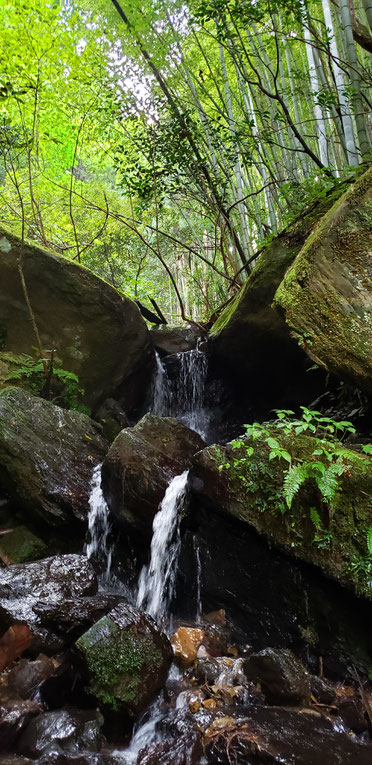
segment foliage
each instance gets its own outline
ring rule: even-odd
[[[277,420],[272,424],[267,425],[256,422],[245,426],[246,438],[233,440],[232,447],[240,452],[239,457],[234,458],[233,463],[225,462],[219,465],[219,470],[233,469],[238,476],[246,482],[244,475],[244,467],[254,462],[256,452],[254,442],[265,444],[268,449],[268,461],[279,459],[288,465],[283,473],[282,491],[287,509],[291,509],[294,498],[304,484],[309,483],[316,486],[322,501],[332,514],[332,503],[341,487],[340,479],[351,470],[353,463],[364,465],[366,458],[343,447],[342,439],[349,433],[355,433],[355,428],[350,421],[336,421],[329,417],[322,415],[319,411],[301,407],[302,414],[301,418],[295,418],[293,410],[276,410]],[[314,540],[320,547],[330,543],[330,534],[323,528],[317,508],[310,507],[309,511],[316,533]],[[312,452],[300,456],[296,450],[295,437],[306,433],[314,437]],[[368,536],[368,550],[372,543],[372,527]],[[364,453],[372,453],[369,445],[363,448]],[[278,437],[272,437],[276,430]],[[281,509],[285,512],[285,506],[281,505]],[[294,449],[289,446],[293,442]]]
[[[25,354],[15,355],[2,353],[2,360],[9,363],[11,370],[4,376],[4,382],[22,387],[29,391],[32,395],[40,396],[60,405],[89,414],[89,410],[78,402],[85,392],[79,385],[79,379],[75,373],[62,368],[62,361],[56,357],[49,356],[42,359],[35,360],[32,356]],[[47,363],[47,373],[46,375],[43,361]]]

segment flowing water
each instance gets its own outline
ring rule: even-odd
[[[153,388],[153,393],[151,409],[152,413],[157,416],[160,417],[168,416],[170,409],[171,395],[170,382],[163,364],[158,353],[155,351],[156,367]]]
[[[180,513],[185,497],[188,471],[186,471],[172,480],[167,489],[159,510],[154,519],[150,563],[142,569],[139,580],[137,606],[143,609],[148,613],[159,623],[163,621],[168,609],[169,604],[172,598],[177,570],[177,564],[181,540],[179,531]]]
[[[86,546],[86,554],[88,559],[93,558],[99,559],[103,567],[102,581],[108,583],[111,577],[112,549],[108,542],[109,533],[111,528],[109,518],[109,510],[106,502],[104,498],[101,486],[101,463],[94,468],[91,483],[91,491],[89,499],[88,529],[89,533],[89,541]]]

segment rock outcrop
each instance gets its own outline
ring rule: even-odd
[[[89,507],[90,482],[94,466],[102,460],[107,450],[107,443],[101,434],[99,426],[88,417],[78,412],[67,411],[49,402],[34,396],[19,388],[9,387],[0,392],[0,486],[27,519],[41,519],[49,525],[61,525],[72,521],[85,523]]]
[[[210,331],[210,343],[211,365],[216,367],[216,371],[228,377],[234,389],[248,402],[262,402],[269,407],[297,403],[304,403],[317,395],[322,377],[306,371],[310,365],[302,349],[291,335],[282,313],[273,303],[274,295],[286,272],[293,262],[316,224],[345,190],[345,185],[339,185],[329,196],[315,205],[306,215],[277,237],[265,248],[247,281],[238,294],[223,311]]]
[[[164,683],[172,659],[172,650],[168,638],[156,628],[155,623],[143,613],[127,604],[120,604],[77,640],[76,646],[82,665],[82,670],[88,681],[89,689],[99,700],[113,709],[121,709],[134,716],[142,710]]]
[[[253,449],[253,454],[246,457],[245,446],[235,450],[230,444],[224,447],[212,446],[195,455],[189,479],[192,490],[200,499],[207,500],[212,507],[237,519],[255,530],[279,548],[287,551],[299,559],[317,565],[327,575],[353,588],[360,594],[372,597],[370,576],[360,563],[361,558],[368,556],[367,534],[371,524],[371,513],[369,500],[372,490],[372,464],[367,457],[345,448],[343,457],[345,469],[331,503],[324,503],[314,481],[308,480],[295,496],[290,511],[286,505],[283,490],[283,482],[288,463],[280,459],[270,460],[270,447],[265,442],[246,439],[246,446]],[[311,456],[318,445],[316,439],[309,435],[283,436],[273,426],[271,435],[278,440],[283,449],[290,449],[294,461]]]
[[[43,349],[55,349],[64,369],[74,372],[79,378],[80,384],[85,391],[85,400],[93,409],[107,397],[114,396],[121,399],[127,411],[140,403],[147,388],[153,362],[153,352],[147,328],[135,303],[122,295],[87,269],[29,242],[23,242],[5,229],[0,230],[0,349],[32,355],[35,339],[24,299],[16,260],[21,256],[26,285],[40,335]]]
[[[159,418],[148,414],[134,427],[123,430],[117,437],[109,450],[102,467],[102,486],[107,503],[113,515],[147,540],[151,539],[153,518],[172,478],[181,473],[190,465],[192,456],[205,445],[198,434],[186,427],[183,423],[171,418]]]
[[[285,276],[275,295],[275,306],[284,311],[286,322],[312,359],[334,374],[372,394],[372,168],[360,178],[336,203],[315,229],[297,256],[295,261]]]

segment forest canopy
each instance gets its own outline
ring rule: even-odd
[[[52,4],[44,0],[4,0],[0,7],[0,209],[1,223],[23,236],[83,264],[124,293],[146,303],[153,297],[160,305],[168,321],[205,320],[244,283],[263,246],[333,186],[359,173],[371,158],[372,4],[370,0],[156,0],[144,4],[136,0],[64,0]]]

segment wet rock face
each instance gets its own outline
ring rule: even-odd
[[[249,680],[260,684],[268,702],[274,704],[295,704],[308,701],[310,697],[310,681],[307,673],[303,665],[289,649],[273,649],[267,648],[260,652],[250,655],[245,664],[245,672]]]
[[[107,450],[107,444],[98,427],[91,419],[81,413],[64,410],[47,401],[36,397],[18,388],[8,387],[0,393],[0,486],[7,491],[12,500],[28,517],[37,516],[50,525],[61,525],[75,520],[82,522],[86,520],[89,507],[90,482],[94,465],[102,460]]]
[[[181,423],[171,418],[160,418],[147,414],[134,428],[126,429],[121,432],[112,445],[104,461],[102,469],[102,488],[110,510],[117,518],[137,532],[147,541],[151,539],[153,518],[172,478],[181,473],[189,466],[193,454],[203,448],[204,443],[200,436]]]
[[[30,649],[37,653],[43,649],[48,653],[55,653],[65,645],[65,638],[60,637],[54,632],[45,626],[42,619],[36,612],[37,606],[43,603],[63,608],[63,601],[74,599],[78,602],[81,597],[94,594],[97,589],[97,580],[92,566],[84,556],[74,555],[62,555],[45,559],[39,562],[12,565],[0,570],[0,627],[4,630],[10,625],[18,622],[28,624],[34,635]]]
[[[121,604],[99,621],[77,641],[76,646],[82,666],[82,671],[87,679],[90,691],[101,701],[113,709],[121,709],[132,715],[136,715],[142,710],[164,683],[172,658],[172,650],[168,638],[158,630],[151,619],[130,605]]]
[[[28,561],[37,560],[46,556],[48,552],[46,544],[25,526],[19,526],[2,535],[0,539],[0,558],[6,566],[13,563],[20,563]]]
[[[275,304],[284,314],[287,324],[302,343],[309,357],[336,375],[369,393],[372,393],[372,333],[371,312],[372,296],[371,292],[372,276],[371,252],[372,244],[371,210],[372,198],[372,171],[368,170],[332,208],[309,238],[286,274],[275,296]]]
[[[226,718],[220,721],[216,720],[204,734],[207,745],[207,762],[211,765],[230,765],[231,761],[238,765],[275,765],[279,762],[292,763],[299,765],[362,765],[369,765],[372,755],[372,743],[355,740],[346,732],[340,732],[334,728],[332,722],[314,710],[291,710],[266,707],[252,708],[246,711],[244,717],[236,718]]]
[[[109,396],[117,393],[130,408],[138,404],[147,388],[153,364],[153,351],[146,326],[135,303],[122,295],[87,269],[30,243],[23,243],[7,231],[0,229],[0,285],[5,285],[0,290],[0,323],[1,335],[5,342],[4,349],[19,353],[30,353],[35,342],[22,291],[17,265],[17,256],[22,246],[23,268],[28,291],[41,337],[42,347],[46,349],[56,348],[64,368],[78,375],[81,387],[85,389],[87,402],[92,408]]]
[[[17,750],[20,754],[34,758],[39,757],[46,753],[52,744],[67,753],[77,753],[81,751],[92,751],[96,752],[101,748],[102,738],[100,731],[103,723],[103,718],[99,712],[90,710],[82,710],[68,709],[46,712],[31,721],[19,739],[17,746]]]
[[[175,327],[164,326],[157,328],[153,328],[149,330],[150,337],[156,349],[164,354],[170,354],[186,352],[195,349],[201,332],[195,327],[183,327],[185,326]]]
[[[235,449],[229,444],[225,446],[212,446],[199,452],[193,459],[189,477],[189,483],[197,504],[208,506],[211,513],[223,513],[239,520],[248,528],[252,528],[279,548],[287,551],[297,558],[318,566],[327,575],[353,588],[359,594],[371,597],[370,577],[350,564],[360,556],[360,550],[365,549],[367,532],[371,522],[369,498],[372,491],[372,463],[367,457],[345,449],[345,465],[349,462],[349,466],[339,480],[339,490],[332,499],[330,513],[326,503],[322,499],[313,481],[306,481],[293,499],[290,524],[283,489],[287,463],[283,460],[270,460],[270,449],[264,441],[244,439],[245,446],[253,448],[253,455],[247,459],[247,448]],[[283,436],[273,425],[268,427],[268,433],[296,458],[310,460],[317,445],[316,439],[305,434]],[[311,517],[310,508],[314,508],[318,514],[320,530],[316,529]],[[233,468],[235,459],[241,460],[238,471]]]
[[[29,722],[31,718],[39,713],[41,708],[39,704],[30,700],[21,700],[18,696],[7,691],[1,690],[0,693],[0,752],[13,747],[14,743],[21,732]]]

